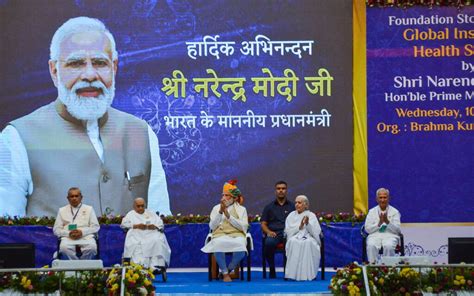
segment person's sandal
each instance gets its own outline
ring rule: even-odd
[[[224,274],[223,277],[223,282],[232,282],[232,280],[229,274],[227,273],[228,274]]]

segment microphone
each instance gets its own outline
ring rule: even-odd
[[[127,171],[129,170],[125,171],[125,177],[127,180],[128,184],[128,188],[131,192],[132,188],[131,179],[129,171]]]

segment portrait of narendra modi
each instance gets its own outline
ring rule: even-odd
[[[171,214],[165,173],[160,159],[158,138],[146,121],[112,107],[115,94],[115,78],[117,74],[119,57],[113,35],[101,20],[81,16],[67,20],[54,33],[50,46],[49,72],[58,95],[50,103],[37,109],[29,114],[9,122],[0,135],[0,158],[2,163],[0,173],[0,214],[14,216],[53,216],[64,200],[64,193],[70,187],[80,187],[86,199],[99,215],[106,213],[125,214],[129,210],[134,198],[139,196],[145,199],[150,209],[165,214]]]

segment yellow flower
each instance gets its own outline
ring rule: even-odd
[[[140,276],[138,275],[140,274],[134,274],[133,277],[134,280],[138,280]]]
[[[457,286],[461,283],[459,281],[455,280],[453,281],[454,285],[458,285]]]
[[[352,277],[352,280],[356,280],[357,278],[357,276],[356,275],[352,275],[351,279]]]
[[[406,277],[410,274],[411,268],[405,267],[405,269],[404,267],[400,273],[401,275]]]
[[[118,289],[119,285],[117,283],[115,284],[111,287],[111,291],[114,291]]]
[[[23,284],[22,282],[22,286],[26,289],[30,286],[31,286],[31,280],[27,279],[29,280],[26,280]]]
[[[379,284],[383,285],[384,283],[384,278],[381,278],[378,280]]]
[[[151,285],[151,282],[150,281],[146,279],[145,281],[144,279],[144,283],[146,287],[147,286]]]
[[[355,274],[360,274],[361,272],[361,268],[356,268],[353,270],[357,273]]]

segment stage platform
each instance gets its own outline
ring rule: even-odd
[[[326,280],[320,280],[320,272],[317,279],[312,281],[305,281],[297,282],[283,279],[283,271],[277,272],[277,279],[263,279],[261,269],[256,268],[252,273],[252,279],[250,282],[246,281],[236,280],[230,283],[225,283],[221,281],[215,281],[209,282],[208,279],[207,269],[200,268],[198,269],[170,269],[168,272],[168,282],[162,282],[160,276],[157,277],[154,283],[156,289],[156,293],[160,295],[230,295],[298,295],[329,295],[331,294],[328,288],[329,284],[334,272],[326,272]]]
[[[165,233],[172,251],[170,266],[174,268],[198,268],[207,267],[208,263],[207,255],[200,250],[209,231],[209,224],[186,224],[184,225],[165,225]],[[360,233],[361,223],[334,223],[328,224],[322,223],[322,229],[324,234],[325,244],[326,267],[340,267],[354,261],[360,261],[362,257],[362,239]],[[57,240],[52,231],[52,227],[40,226],[0,226],[0,243],[34,243],[36,247],[36,259],[35,266],[40,267],[50,264],[57,247]],[[101,225],[99,236],[100,257],[103,261],[105,266],[111,266],[121,262],[125,237],[124,231],[117,225]],[[261,253],[262,237],[260,223],[251,223],[250,230],[254,244],[254,249],[251,253],[252,266],[262,267]],[[276,266],[282,266],[282,256],[276,256]]]

